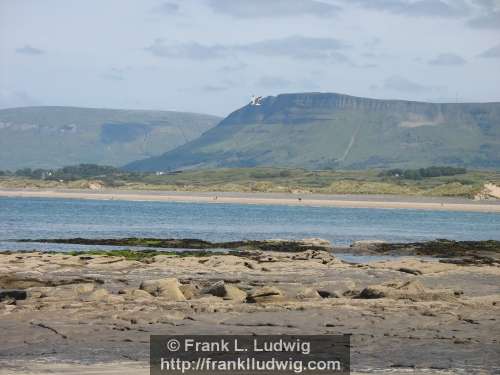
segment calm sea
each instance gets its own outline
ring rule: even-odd
[[[319,237],[327,239],[338,245],[347,245],[356,240],[371,239],[406,242],[443,238],[459,240],[471,240],[500,239],[500,214],[489,213],[373,209],[222,204],[209,204],[152,202],[102,201],[28,198],[0,198],[0,249],[55,249],[55,245],[15,244],[8,239],[21,239],[86,237],[91,238],[129,237],[195,238],[213,241],[280,238],[293,239]],[[68,247],[58,246],[62,251]],[[79,248],[71,244],[72,249]]]

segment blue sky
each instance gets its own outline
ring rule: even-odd
[[[500,101],[500,0],[176,0],[0,0],[0,108],[31,105],[61,105],[118,108],[176,110],[224,115],[247,103],[251,94],[267,96],[281,93],[310,91],[337,92],[366,97],[435,101]]]

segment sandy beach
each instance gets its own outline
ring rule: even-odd
[[[104,200],[144,201],[180,202],[197,203],[230,204],[290,205],[301,206],[332,207],[363,208],[404,209],[454,211],[485,212],[500,212],[500,202],[495,200],[489,201],[476,201],[465,199],[438,197],[414,197],[371,195],[326,195],[312,194],[302,195],[271,193],[245,193],[199,192],[149,191],[107,190],[88,190],[66,189],[55,190],[33,189],[0,189],[0,197],[24,197],[47,198]]]

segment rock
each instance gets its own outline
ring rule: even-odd
[[[224,299],[240,302],[241,302],[245,301],[247,297],[247,293],[235,286],[231,285],[225,285],[226,293],[224,297]]]
[[[62,285],[64,286],[50,287],[37,287],[29,288],[30,294],[35,298],[50,298],[54,300],[58,300],[77,299],[77,293],[74,287],[70,286]]]
[[[225,284],[224,280],[221,280],[201,290],[201,294],[210,294],[214,296],[223,298],[226,300],[243,301],[247,298],[247,293],[238,288],[232,285]]]
[[[250,240],[223,242],[210,242],[198,239],[172,239],[150,238],[93,239],[79,238],[66,238],[62,239],[37,239],[37,242],[94,245],[129,246],[149,246],[154,240],[154,247],[163,248],[200,249],[211,249],[218,248],[246,250],[278,251],[283,252],[299,252],[307,250],[322,250],[331,251],[332,247],[329,241],[317,238],[311,238],[299,240],[274,239],[264,240]],[[194,254],[200,254],[200,251],[190,251]],[[33,240],[22,240],[25,242],[33,242]]]
[[[110,296],[109,292],[105,289],[101,288],[96,290],[88,296],[88,300],[91,301],[107,301]]]
[[[255,269],[255,265],[254,267],[253,263],[246,261],[248,262],[244,262],[244,266],[250,269],[254,270]]]
[[[300,291],[297,295],[297,299],[314,299],[321,298],[320,295],[317,290],[316,290],[312,288],[304,288],[304,289]]]
[[[140,289],[145,291],[156,297],[161,297],[170,301],[185,301],[186,299],[180,288],[180,284],[176,278],[164,278],[166,279],[149,280],[143,281],[140,286]]]
[[[359,290],[355,289],[350,289],[352,290],[347,290],[342,293],[342,296],[345,297],[350,298],[354,298],[359,296],[361,292]]]
[[[4,275],[0,275],[0,288],[11,289],[23,289],[39,287],[52,287],[68,285],[74,285],[84,283],[103,283],[101,279],[86,277],[81,277],[71,278],[57,277],[50,279],[46,279],[41,277],[37,277],[26,275],[6,274]]]
[[[201,290],[201,294],[210,294],[214,296],[221,297],[225,297],[226,293],[226,291],[225,284],[223,280],[221,280],[206,287]]]
[[[308,250],[297,254],[291,257],[293,258],[290,259],[297,260],[307,260],[316,259],[320,261],[324,264],[328,264],[331,262],[335,261],[336,259],[330,252],[321,250]]]
[[[180,287],[181,292],[182,292],[186,299],[191,299],[198,295],[200,292],[197,286],[196,286],[192,284],[182,284]]]
[[[289,252],[300,252],[308,250],[332,251],[332,247],[330,242],[326,240],[318,238],[306,238],[308,239],[296,240],[273,239],[265,240],[252,240],[223,243],[217,244],[221,247],[230,248],[237,248],[243,250],[257,250],[266,251]]]
[[[317,291],[317,292],[321,298],[338,298],[341,296],[335,291],[330,291],[321,289]]]
[[[143,319],[132,318],[130,321],[131,324],[134,325],[145,325],[149,323],[147,320]]]
[[[283,294],[281,290],[273,286],[264,286],[264,287],[257,289],[249,294],[246,299],[246,302],[251,303],[256,303],[275,302],[282,301],[284,298]]]
[[[361,240],[357,241],[354,241],[351,245],[351,249],[357,252],[363,253],[376,251],[378,249],[383,245],[386,244],[386,241],[378,240]]]
[[[92,292],[94,289],[94,284],[92,283],[81,283],[83,284],[78,284],[74,286],[74,291],[79,294],[84,294]]]
[[[405,267],[402,267],[397,270],[404,273],[407,273],[415,275],[422,275],[422,271],[415,269],[413,269]]]
[[[363,289],[356,298],[369,299],[381,298],[402,299],[407,299],[415,302],[424,301],[445,301],[452,302],[456,301],[458,294],[451,290],[442,289],[434,290],[425,288],[419,281],[411,281],[392,283],[388,283],[380,285],[371,286]]]
[[[33,277],[24,277],[12,274],[7,274],[5,275],[0,275],[0,288],[11,289],[24,289],[32,287],[45,286],[47,285],[47,282],[38,279]]]
[[[467,256],[462,258],[442,259],[439,260],[440,263],[452,264],[456,265],[467,266],[481,266],[485,265],[496,266],[500,266],[500,260],[487,256],[476,255]]]
[[[0,290],[0,302],[6,300],[25,300],[28,296],[28,295],[27,291],[23,290],[18,290],[15,289],[11,290]]]
[[[322,282],[315,286],[316,291],[317,290],[319,295],[323,298],[338,298],[348,291],[352,291],[352,290],[356,289],[356,283],[350,280],[339,280],[337,281],[332,281]],[[359,294],[359,291],[356,293]]]
[[[379,287],[368,287],[363,289],[359,295],[359,298],[364,299],[375,299],[387,297],[388,295],[386,292]]]
[[[444,239],[431,240],[433,241],[409,243],[380,243],[371,250],[377,254],[419,256],[430,256],[442,258],[476,257],[478,260],[482,258],[491,258],[496,259],[500,264],[500,258],[498,255],[500,252],[500,241],[495,240],[477,241],[456,241]],[[352,250],[357,250],[353,246]],[[487,264],[489,260],[485,259]]]
[[[31,289],[29,289],[29,294],[31,298],[42,298],[44,295],[45,294],[40,291]]]
[[[199,303],[197,308],[195,308],[195,312],[196,311],[202,311],[200,310],[196,310],[199,307],[201,307],[205,305],[210,307],[213,308],[221,302],[224,300],[220,297],[218,297],[210,295],[204,295],[199,297],[196,301]]]
[[[132,290],[130,294],[129,294],[131,298],[135,300],[144,299],[152,299],[152,295],[149,293],[143,290],[137,289],[133,289],[135,290]]]
[[[104,301],[111,304],[116,304],[125,302],[125,300],[122,296],[110,294],[109,296],[108,294],[107,298],[105,298],[101,301]]]
[[[118,291],[119,296],[123,296],[126,300],[133,301],[137,303],[143,302],[147,302],[151,301],[154,297],[149,293],[143,290],[132,288],[126,288]]]
[[[427,274],[434,274],[456,270],[456,266],[454,265],[412,258],[405,258],[401,259],[380,261],[370,264],[370,267],[379,270],[392,270],[405,273],[412,274],[417,276]]]

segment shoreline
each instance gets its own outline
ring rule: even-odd
[[[352,195],[331,195],[307,194],[301,195],[274,193],[235,193],[211,192],[146,191],[104,190],[52,189],[0,189],[0,197],[21,198],[47,198],[70,199],[103,200],[142,201],[197,203],[230,204],[277,205],[323,207],[396,209],[404,209],[442,211],[489,212],[500,213],[500,202],[472,201],[465,199],[442,197],[420,197]]]

